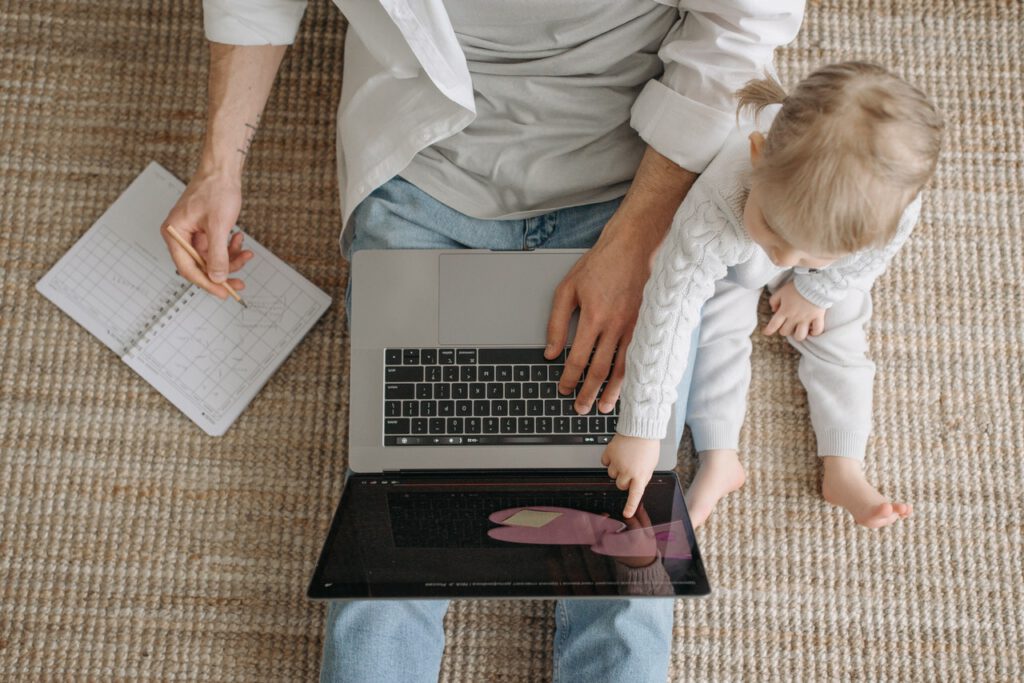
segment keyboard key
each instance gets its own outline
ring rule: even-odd
[[[408,434],[410,429],[410,420],[406,418],[390,418],[384,420],[384,434]]]
[[[483,429],[484,433],[491,434],[499,433],[500,429],[499,424],[499,418],[494,417],[483,418]]]
[[[539,384],[531,382],[529,383],[523,384],[523,397],[530,399],[534,399],[539,397]]]
[[[449,384],[442,383],[433,385],[434,399],[447,399],[451,398],[451,388]]]
[[[509,402],[509,415],[514,416],[524,416],[526,413],[526,402],[523,400],[513,400]]]
[[[463,433],[463,419],[459,417],[451,417],[447,419],[446,429],[448,434],[459,434]]]
[[[486,400],[477,400],[473,402],[473,414],[482,417],[490,415],[490,401]]]
[[[539,416],[544,414],[544,401],[537,399],[527,401],[527,416]]]
[[[403,365],[420,365],[419,354],[419,349],[404,349],[402,353],[403,361]]]
[[[456,402],[456,415],[462,417],[470,416],[473,415],[473,403],[469,400],[460,400]],[[596,418],[600,420],[604,418]]]
[[[551,382],[544,382],[540,384],[540,396],[543,398],[557,398],[558,395],[557,390],[557,383]]]
[[[456,352],[456,362],[461,365],[464,364],[470,364],[475,365],[477,361],[477,353],[476,349],[458,349]]]
[[[389,383],[385,385],[385,399],[412,399],[414,396],[414,385],[405,383],[397,384]]]
[[[481,417],[470,417],[465,419],[465,433],[470,434],[479,434],[481,431]]]
[[[453,365],[444,367],[442,371],[442,379],[446,382],[455,382],[459,381],[459,368]]]
[[[566,434],[571,432],[571,425],[569,417],[558,417],[554,419],[554,432],[561,434]]]
[[[493,399],[499,399],[504,397],[503,392],[503,384],[498,383],[487,385],[487,397]]]
[[[428,433],[428,418],[416,418],[412,420],[412,433],[417,434],[424,435]]]
[[[556,383],[560,380],[563,370],[563,366],[558,364],[548,365],[548,380]]]
[[[455,349],[440,349],[438,352],[438,363],[441,365],[451,365],[455,363]]]
[[[576,411],[574,407],[574,399],[561,399],[562,409],[562,414],[568,416],[575,416],[577,415]]]
[[[521,382],[527,382],[530,378],[530,371],[528,366],[516,365],[513,369],[513,376],[514,380]]]
[[[400,349],[386,349],[385,354],[385,364],[389,366],[394,365],[400,365],[402,360],[402,353]]]
[[[544,414],[548,416],[559,416],[561,413],[561,408],[560,401],[556,399],[549,399],[544,401]]]
[[[492,366],[478,366],[478,380],[482,382],[492,382],[495,378],[495,368]]]
[[[417,417],[419,414],[418,407],[418,402],[414,400],[408,400],[403,402],[403,417]]]
[[[552,418],[548,417],[536,417],[536,429],[537,433],[552,433]]]
[[[496,416],[507,416],[509,413],[508,401],[504,400],[491,400],[491,415]]]
[[[435,365],[433,365],[425,368],[425,381],[430,382],[438,382],[442,381],[442,367]]]
[[[469,397],[473,399],[479,399],[486,398],[486,392],[487,384],[476,382],[469,385]]]
[[[571,420],[573,433],[588,433],[588,420],[586,417],[579,416],[571,418]]]
[[[505,394],[506,398],[522,398],[522,385],[515,383],[509,383],[505,385]]]
[[[534,433],[535,429],[534,420],[532,417],[520,417],[518,421],[518,429],[519,433],[528,434]]]
[[[497,381],[506,382],[512,381],[512,367],[506,365],[496,366],[496,377]]]
[[[460,368],[460,380],[463,382],[475,382],[477,379],[477,371],[476,366],[465,365]]]
[[[469,389],[468,384],[462,383],[457,383],[452,385],[452,397],[456,399],[465,399],[469,397]]]
[[[442,417],[450,417],[454,416],[455,406],[455,402],[451,400],[438,401],[438,415]]]
[[[596,434],[600,434],[606,432],[605,419],[606,418],[599,416],[589,418],[589,431]]]
[[[425,417],[433,417],[437,415],[438,407],[436,401],[428,400],[426,401],[421,401],[420,408],[420,414]]]
[[[530,373],[531,371],[530,379],[535,382],[542,382],[547,380],[547,366],[543,365],[536,365],[531,367]]]
[[[501,419],[501,433],[506,434],[511,434],[516,433],[518,424],[516,417],[505,417]]]
[[[433,418],[429,420],[429,434],[445,434],[445,418]]]
[[[606,418],[606,429],[608,433],[615,433],[617,428],[617,416],[610,416]]]
[[[396,417],[400,416],[401,410],[401,401],[394,400],[396,401],[385,401],[385,417]]]
[[[416,397],[421,400],[428,400],[432,398],[432,384],[423,383],[416,386]]]
[[[421,349],[420,354],[420,360],[422,365],[433,365],[437,363],[437,349]]]

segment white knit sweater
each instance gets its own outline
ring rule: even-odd
[[[617,433],[651,439],[664,438],[688,355],[691,336],[699,321],[703,304],[714,294],[716,282],[730,273],[747,287],[762,286],[786,270],[773,265],[763,250],[750,239],[742,222],[743,211],[749,191],[751,169],[748,136],[752,129],[746,128],[731,133],[718,156],[694,184],[676,214],[666,238],[656,254],[652,275],[645,287],[643,301],[627,356]],[[896,236],[885,248],[864,250],[837,261],[822,270],[793,269],[793,280],[798,291],[813,304],[826,308],[843,299],[851,286],[867,290],[910,234],[919,217],[920,201],[917,197],[902,215]],[[863,431],[863,424],[850,428]]]

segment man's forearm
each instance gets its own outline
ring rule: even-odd
[[[247,46],[228,45],[210,42],[211,51],[208,104],[209,109],[206,135],[200,165],[200,172],[226,174],[240,179],[242,170],[272,86],[287,46],[281,45]]]
[[[664,237],[681,202],[698,176],[682,168],[650,147],[647,147],[633,181],[614,218],[608,225],[601,238],[615,240],[623,238],[640,245],[649,254],[653,253]]]

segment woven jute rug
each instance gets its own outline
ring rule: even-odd
[[[342,306],[334,305],[224,438],[209,438],[92,337],[34,291],[33,285],[151,159],[188,178],[203,134],[207,54],[198,2],[102,2],[0,0],[0,676],[1,680],[312,681],[318,673],[324,608],[302,597],[340,490],[346,460],[347,342]],[[922,86],[944,111],[948,127],[940,169],[926,196],[922,223],[875,290],[871,343],[878,370],[869,474],[887,492],[916,505],[915,518],[878,533],[861,529],[819,498],[820,471],[794,352],[779,339],[756,339],[749,413],[742,440],[749,483],[721,505],[699,535],[715,592],[707,600],[678,602],[671,674],[673,680],[1011,681],[1022,676],[1024,637],[1022,355],[1024,351],[1024,261],[1022,153],[1024,146],[1024,11],[1018,1],[829,2],[811,2],[799,40],[777,56],[781,74],[790,84],[817,65],[852,57],[880,61]],[[339,229],[332,126],[340,88],[344,21],[328,0],[314,0],[282,68],[247,170],[242,226],[340,302],[348,273],[335,245]],[[448,615],[443,681],[542,681],[550,678],[553,602],[458,601]],[[683,449],[680,470],[688,475],[693,454]]]

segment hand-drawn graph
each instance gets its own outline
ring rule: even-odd
[[[188,283],[173,274],[155,267],[150,256],[132,243],[119,238],[102,222],[83,237],[73,250],[71,258],[65,258],[47,277],[47,286],[73,306],[73,314],[84,317],[80,322],[91,330],[106,331],[105,341],[119,356],[127,353],[133,344],[187,289]]]
[[[139,359],[198,406],[206,416],[215,421],[241,397],[262,384],[295,343],[313,324],[322,310],[321,305],[310,293],[311,285],[259,246],[253,244],[256,255],[241,274],[247,284],[242,294],[248,307],[243,307],[231,299],[220,300],[194,288],[162,319],[140,348]]]

